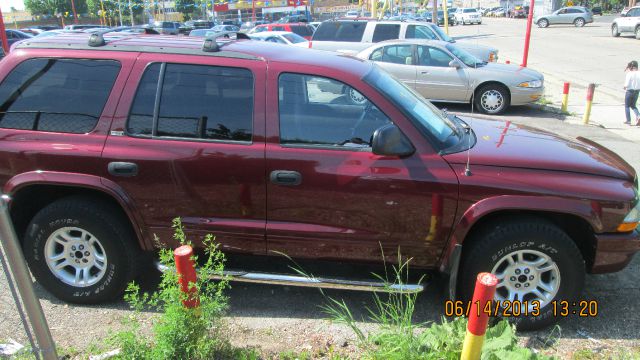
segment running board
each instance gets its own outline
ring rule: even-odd
[[[299,275],[268,273],[249,272],[243,271],[225,270],[222,275],[213,275],[210,279],[217,280],[226,278],[232,281],[251,283],[259,283],[303,287],[312,287],[330,289],[397,293],[418,293],[424,291],[424,286],[419,284],[394,284],[388,285],[380,281],[365,281],[338,279],[333,278],[307,277]],[[164,272],[173,269],[156,262],[156,266],[159,271]]]

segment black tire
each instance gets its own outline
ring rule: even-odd
[[[620,32],[619,32],[617,24],[613,24],[611,29],[611,33],[612,37],[618,37],[620,36]]]
[[[582,18],[576,18],[574,21],[574,26],[579,27],[583,27],[585,24],[585,20]]]
[[[115,206],[88,197],[74,196],[55,201],[38,212],[29,224],[25,233],[23,248],[26,259],[37,282],[59,299],[73,303],[92,304],[112,300],[121,295],[129,282],[134,278],[136,271],[136,262],[140,251],[128,221]],[[55,274],[45,259],[47,249],[73,259],[60,259],[60,264],[66,261],[69,265],[65,266]],[[64,281],[65,276],[72,276],[75,272],[75,281],[78,282],[78,269],[82,266],[88,266],[79,272],[93,277],[82,285],[74,285]],[[89,245],[89,236],[82,235],[84,242],[79,237],[80,231],[86,231],[99,245]],[[52,239],[62,232],[66,235],[65,245]],[[97,263],[98,256],[104,257],[104,261],[100,263],[101,270],[95,265],[91,266],[91,262]],[[79,244],[85,244],[86,248],[80,248]],[[83,265],[80,259],[89,265]]]
[[[544,19],[540,19],[539,21],[538,19],[537,25],[541,28],[545,28],[549,26],[549,24],[548,20]]]
[[[498,84],[488,84],[482,86],[476,90],[474,97],[474,101],[476,109],[484,114],[495,115],[503,113],[510,105],[510,94],[508,90],[505,86]],[[490,102],[488,96],[495,96],[500,105],[495,105]]]
[[[521,330],[534,330],[546,327],[559,320],[553,313],[553,301],[565,300],[570,301],[577,299],[582,290],[585,276],[585,264],[580,251],[570,237],[563,231],[552,223],[545,220],[532,217],[519,217],[493,223],[476,232],[472,237],[465,241],[463,253],[460,265],[458,291],[462,300],[467,301],[471,300],[477,274],[481,272],[490,272],[510,254],[515,254],[519,251],[544,254],[557,266],[558,274],[558,286],[557,293],[545,304],[540,307],[538,316],[520,316],[508,317]],[[500,288],[500,283],[495,297],[503,296],[507,286]],[[515,276],[510,276],[505,282],[515,279],[515,283],[519,282]],[[553,274],[553,270],[539,276],[549,276]],[[528,301],[526,297],[519,301]],[[536,290],[540,291],[536,284]]]

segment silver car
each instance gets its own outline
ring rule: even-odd
[[[523,105],[537,101],[543,94],[543,75],[536,71],[515,65],[488,63],[479,59],[456,45],[447,42],[416,40],[396,40],[379,43],[357,54],[359,58],[376,61],[378,65],[392,74],[426,98],[435,102],[451,102],[468,103],[473,102],[478,111],[488,114],[498,114],[503,112],[511,105]]]
[[[589,9],[579,6],[573,6],[571,7],[565,7],[557,10],[551,14],[539,16],[534,20],[537,25],[542,28],[545,28],[553,24],[573,24],[577,27],[581,27],[588,23],[593,23],[593,15]]]

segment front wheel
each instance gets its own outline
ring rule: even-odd
[[[477,109],[481,112],[487,114],[494,115],[503,113],[508,107],[510,103],[510,97],[509,92],[506,87],[498,84],[489,84],[483,86],[476,91],[474,102]]]
[[[487,226],[465,242],[460,272],[459,292],[464,300],[471,300],[476,275],[481,272],[491,272],[499,279],[494,300],[499,301],[505,311],[512,311],[514,315],[508,318],[515,323],[519,330],[531,330],[543,328],[557,321],[553,303],[562,300],[571,301],[576,299],[582,290],[585,274],[585,263],[580,251],[570,237],[553,223],[532,217],[507,220]],[[526,305],[527,315],[523,313]],[[505,309],[516,303],[511,309]]]
[[[581,18],[578,18],[574,20],[574,23],[575,27],[583,27],[585,24],[585,20]]]
[[[638,26],[637,28],[636,26],[635,33],[635,38],[639,40],[640,40],[640,26]]]
[[[541,28],[545,28],[549,26],[549,24],[548,20],[544,19],[540,19],[537,23],[537,25]]]
[[[40,210],[28,225],[23,246],[25,257],[37,282],[58,298],[69,302],[89,304],[111,300],[122,294],[128,282],[132,280],[135,272],[138,251],[137,244],[133,243],[133,234],[128,223],[115,207],[86,197],[69,197],[57,201]]]
[[[619,32],[617,24],[613,24],[611,30],[611,35],[614,37],[618,37],[620,36],[620,32]]]

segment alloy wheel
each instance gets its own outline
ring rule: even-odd
[[[539,302],[539,308],[542,308],[553,300],[557,294],[560,287],[561,278],[558,266],[549,256],[539,251],[527,249],[512,252],[500,259],[493,268],[491,272],[498,278],[499,282],[496,290],[495,299],[499,301],[522,302],[527,302],[529,308],[533,308],[536,301]]]
[[[59,229],[51,234],[47,239],[45,243],[45,260],[51,272],[64,283],[76,287],[86,287],[94,285],[104,277],[107,267],[107,256],[103,246],[97,238],[86,230],[75,227],[65,227]]]

